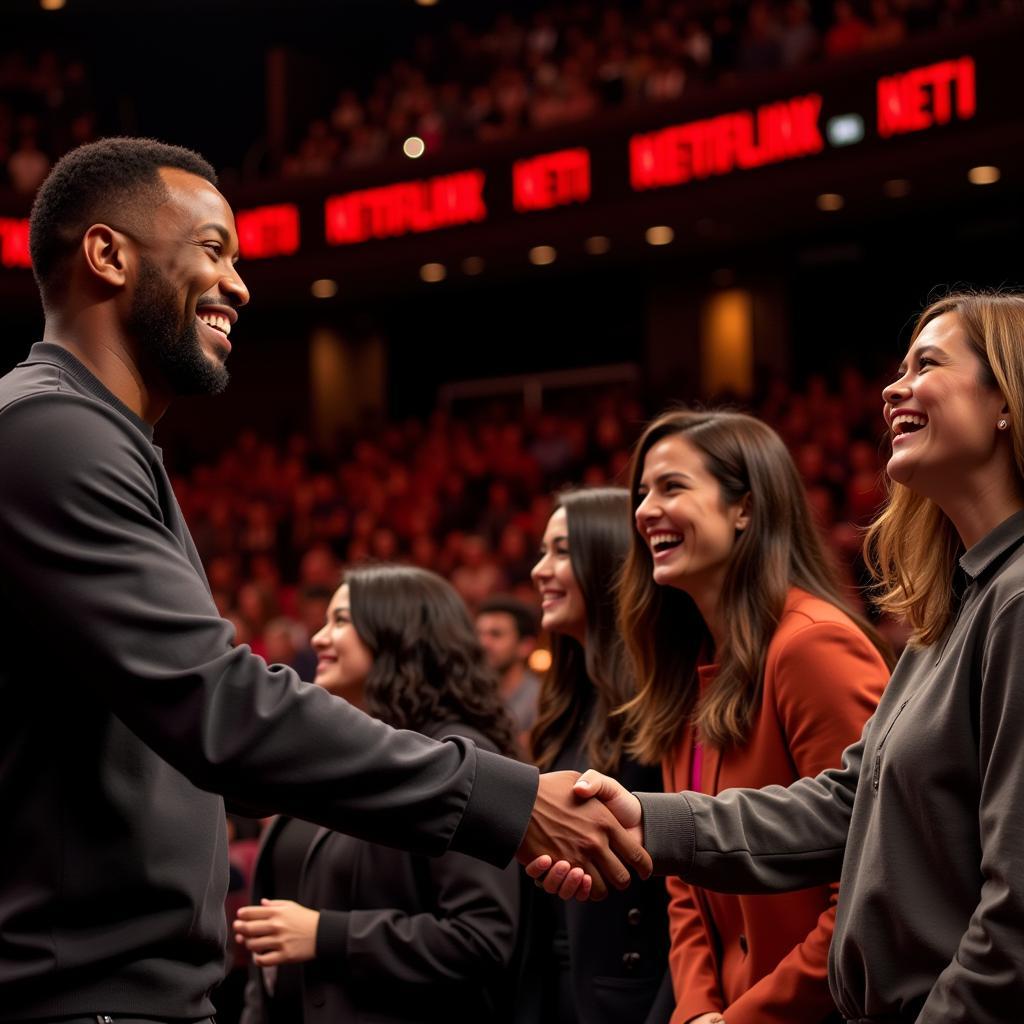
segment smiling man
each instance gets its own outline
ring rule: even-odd
[[[552,850],[618,885],[626,873],[608,845],[632,863],[648,866],[635,838],[609,816],[575,814],[569,772],[538,781],[534,770],[455,740],[439,743],[385,726],[234,643],[232,627],[219,617],[153,438],[153,428],[176,394],[219,392],[226,384],[230,333],[250,296],[235,267],[238,245],[233,216],[209,165],[193,152],[147,140],[110,138],[75,150],[58,163],[37,197],[31,220],[31,253],[46,317],[44,338],[0,384],[0,611],[4,657],[0,670],[0,796],[5,815],[0,848],[0,1021],[203,1021],[215,1011],[208,996],[222,973],[227,859],[222,793],[254,811],[279,811],[377,841],[433,855],[454,849],[498,863]]]

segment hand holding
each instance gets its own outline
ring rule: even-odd
[[[577,793],[572,786],[580,777],[574,771],[542,774],[531,822],[517,856],[521,863],[529,865],[531,877],[537,877],[549,868],[557,855],[565,861],[564,870],[543,885],[548,892],[560,892],[564,883],[573,880],[573,895],[586,885],[586,875],[592,880],[591,899],[600,899],[607,895],[607,882],[620,889],[629,885],[629,873],[623,862],[633,868],[644,878],[650,876],[652,864],[640,841],[639,815],[633,827],[625,827],[603,806],[604,798],[594,801],[587,798],[593,795],[601,796],[602,790],[588,791],[586,787]],[[546,865],[541,871],[534,869],[539,860]],[[587,773],[587,777],[605,778],[595,773]]]
[[[596,797],[608,807],[636,844],[642,846],[643,837],[641,824],[642,808],[638,799],[615,780],[593,770],[589,770],[576,780],[573,791],[578,799],[586,800]],[[551,855],[543,855],[526,864],[527,874],[538,881],[539,885],[548,893],[559,895],[564,901],[575,897],[579,901],[587,900],[589,893],[588,878],[579,868],[575,868],[566,860],[555,861]]]
[[[233,924],[236,940],[252,953],[254,963],[262,967],[304,962],[315,958],[316,936],[320,914],[293,901],[263,899],[259,906],[241,907]]]
[[[692,1019],[686,1024],[725,1024],[725,1018],[717,1011],[710,1011]]]

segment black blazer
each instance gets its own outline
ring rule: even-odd
[[[519,908],[519,876],[516,864],[502,870],[462,854],[448,853],[434,859],[408,854],[320,828],[308,850],[301,870],[298,903],[320,911],[316,958],[303,965],[303,1024],[391,1022],[398,1024],[432,1024],[493,1020],[507,985],[506,971],[515,947]],[[261,1024],[268,1019],[262,970],[251,966],[242,1024]],[[252,899],[256,904],[264,893],[272,858],[269,853],[282,821],[278,818],[267,828],[255,869]],[[466,736],[482,748],[494,749],[489,740],[463,723],[449,722],[423,731],[436,738],[452,735]]]
[[[642,882],[635,876],[625,892],[610,888],[608,897],[599,903],[570,901],[564,904],[568,937],[571,986],[578,1020],[583,1024],[668,1024],[675,1005],[668,963],[669,939],[667,890],[661,877]],[[519,960],[521,972],[516,1001],[515,1024],[546,1024],[543,999],[545,974],[550,970],[552,939],[555,926],[554,898],[531,885],[524,889]],[[629,791],[662,791],[661,767],[643,766],[625,756],[615,776]],[[556,761],[552,769],[587,769],[586,759],[574,746]]]

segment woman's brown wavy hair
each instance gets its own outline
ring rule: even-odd
[[[932,645],[944,635],[954,611],[954,574],[964,547],[952,523],[934,502],[889,479],[887,504],[867,532],[864,545],[865,561],[876,583],[873,600],[882,611],[906,620],[911,628],[909,643],[917,647]],[[1024,491],[1024,294],[957,292],[932,303],[920,315],[912,333],[911,346],[928,323],[947,313],[957,314],[967,340],[980,361],[982,383],[1000,390],[1006,402],[1019,485]]]
[[[566,511],[570,565],[583,596],[586,617],[584,646],[570,636],[552,635],[552,663],[543,680],[536,722],[530,736],[531,758],[543,771],[550,768],[579,729],[585,729],[583,742],[590,766],[613,774],[619,764],[626,739],[624,719],[611,713],[634,695],[633,678],[617,627],[615,596],[617,578],[629,548],[631,528],[629,493],[623,487],[570,490],[558,496],[553,512],[562,507]]]
[[[751,416],[735,411],[668,411],[649,425],[633,452],[630,470],[632,508],[638,507],[645,457],[652,447],[667,436],[681,435],[701,453],[708,472],[719,482],[723,504],[735,504],[750,496],[750,524],[738,535],[726,571],[721,598],[726,635],[714,658],[719,667],[715,682],[699,700],[697,660],[711,648],[711,634],[691,597],[681,590],[653,583],[651,550],[635,528],[631,532],[631,543],[620,586],[620,624],[637,680],[637,695],[623,707],[628,731],[634,736],[630,748],[642,761],[657,762],[671,752],[687,728],[696,726],[703,742],[723,749],[746,742],[761,696],[765,658],[770,639],[778,626],[789,589],[794,585],[843,609],[892,665],[887,647],[867,621],[846,608],[834,571],[815,526],[797,470],[781,438],[769,426]]]
[[[348,584],[353,628],[374,656],[363,692],[367,712],[395,727],[417,731],[445,721],[460,721],[479,730],[503,753],[515,757],[514,726],[500,698],[496,677],[486,663],[466,606],[452,586],[435,573],[418,568],[384,563],[354,568],[345,573],[344,582]]]

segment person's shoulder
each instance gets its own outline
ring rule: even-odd
[[[784,640],[803,630],[813,626],[831,626],[861,632],[848,613],[833,602],[793,586],[788,594],[774,639]]]

